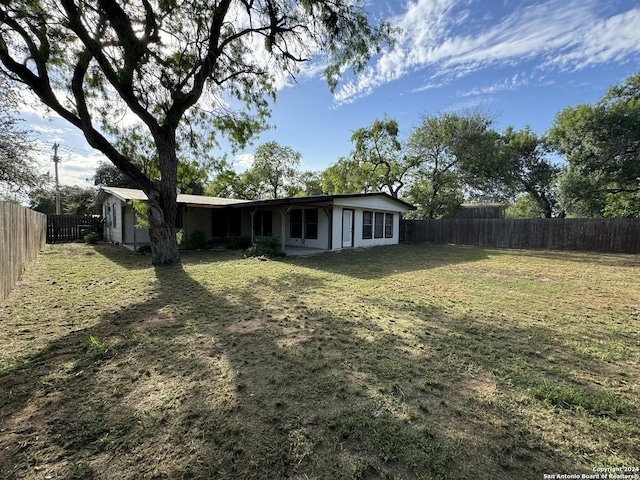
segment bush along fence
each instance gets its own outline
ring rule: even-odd
[[[23,270],[36,258],[38,253],[44,247],[46,236],[47,220],[46,215],[31,210],[11,202],[0,202],[0,299],[4,299],[18,280]]]
[[[46,239],[47,243],[71,242],[82,239],[89,233],[95,233],[99,235],[103,233],[102,218],[97,216],[52,215],[47,215],[47,232]]]
[[[558,218],[542,219],[469,219],[403,220],[401,230],[404,243],[418,243],[422,242],[462,244],[496,247],[535,249],[591,251],[618,253],[640,253],[640,219],[566,219]]]

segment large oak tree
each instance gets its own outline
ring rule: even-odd
[[[46,106],[81,130],[90,145],[104,153],[108,159],[134,181],[147,195],[153,264],[170,264],[180,261],[174,234],[179,138],[190,138],[195,145],[194,133],[226,134],[232,141],[241,143],[261,128],[268,113],[267,98],[275,94],[277,82],[297,73],[300,62],[319,57],[326,63],[325,76],[332,90],[346,66],[361,70],[368,59],[391,35],[388,25],[371,26],[359,0],[342,0],[160,0],[7,0],[0,5],[0,61],[4,73],[28,86]],[[118,133],[118,119],[124,115],[135,117],[153,140],[161,174],[160,180],[151,179],[118,147],[113,135]]]
[[[559,154],[565,157],[569,165],[560,182],[561,196],[568,213],[584,216],[617,216],[640,217],[640,73],[630,76],[622,85],[612,86],[596,104],[580,104],[575,107],[568,107],[558,113],[547,135],[549,145]]]

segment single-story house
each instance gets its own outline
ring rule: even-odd
[[[198,230],[204,232],[208,240],[217,241],[235,237],[250,237],[252,242],[262,238],[279,238],[283,249],[299,247],[324,250],[340,250],[346,248],[395,244],[399,242],[400,217],[414,206],[384,193],[374,193],[315,196],[256,201],[183,194],[177,194],[178,210],[176,228],[182,231],[182,247],[191,233]],[[144,201],[148,198],[141,190],[111,187],[102,187],[98,196],[98,204],[102,204],[102,215],[105,220],[104,229],[105,240],[116,242],[136,248],[149,242],[148,230],[136,227],[135,213],[131,203],[132,199]]]

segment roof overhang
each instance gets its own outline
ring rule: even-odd
[[[275,206],[290,206],[303,205],[325,207],[341,201],[352,199],[383,198],[387,201],[397,204],[400,210],[416,210],[413,205],[383,192],[373,193],[323,195],[255,201],[198,195],[177,194],[177,203],[196,208],[253,208]],[[146,201],[148,198],[142,190],[116,187],[101,187],[98,199],[104,201],[105,196],[109,194],[124,202],[135,200]]]
[[[399,199],[395,198],[388,194],[383,192],[377,192],[373,193],[349,194],[327,195],[301,197],[293,197],[278,199],[255,201],[248,201],[241,204],[231,205],[235,208],[242,207],[256,207],[277,206],[310,205],[325,206],[334,204],[338,200],[356,199],[382,197],[398,204],[404,210],[414,210],[417,208],[409,203]]]

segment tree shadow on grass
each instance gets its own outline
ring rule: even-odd
[[[456,351],[454,339],[462,334],[455,318],[434,306],[404,313],[414,318],[406,333],[386,327],[396,317],[390,313],[375,321],[341,312],[308,299],[325,286],[322,277],[300,273],[290,278],[261,280],[242,286],[209,288],[194,280],[189,262],[183,266],[157,268],[154,290],[137,304],[104,315],[97,324],[54,341],[0,372],[1,389],[12,393],[1,402],[0,465],[5,465],[4,478],[41,478],[51,474],[69,478],[217,478],[221,479],[328,478],[537,478],[554,468],[571,473],[579,466],[574,460],[562,458],[516,410],[503,410],[492,393],[486,371],[470,376],[464,351]]]
[[[151,255],[139,253],[120,245],[116,245],[105,243],[102,243],[92,246],[93,250],[116,264],[129,270],[137,270],[150,268],[151,263]],[[230,259],[242,257],[242,251],[224,250],[182,250],[180,253],[181,261],[184,265],[199,264],[209,264],[227,261]]]
[[[479,261],[489,257],[485,249],[476,247],[423,244],[402,244],[395,245],[353,249],[327,253],[306,257],[287,258],[282,261],[300,266],[337,274],[350,276],[360,279],[378,279],[398,274],[438,268],[463,263]]]

